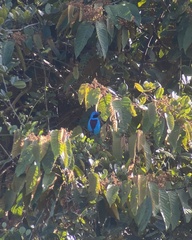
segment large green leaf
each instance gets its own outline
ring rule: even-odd
[[[189,22],[189,25],[187,27],[183,40],[183,47],[185,54],[187,50],[192,43],[192,33],[191,35],[192,31],[192,22]]]
[[[60,154],[60,140],[59,142],[60,135],[60,131],[58,130],[53,130],[51,133],[51,148],[54,155],[55,160]]]
[[[154,124],[155,121],[157,116],[156,107],[154,103],[152,102],[148,104],[148,109],[149,121],[152,123],[150,124]]]
[[[49,174],[51,171],[53,167],[54,162],[55,160],[54,161],[54,156],[52,150],[51,151],[51,146],[49,145],[48,149],[44,157],[45,158],[43,158],[41,163],[42,163],[43,170],[44,170],[46,174]]]
[[[144,111],[143,114],[142,125],[142,129],[145,133],[149,132],[149,131],[151,128],[153,124],[152,121],[149,120],[150,117],[148,113],[148,109],[147,111]]]
[[[97,198],[98,195],[100,190],[100,184],[99,177],[97,173],[92,173],[92,172],[88,174],[89,188],[88,187],[89,196],[89,200],[95,200],[93,199]]]
[[[141,19],[141,17],[138,9],[137,6],[131,3],[125,2],[121,2],[123,3],[111,5],[107,5],[105,6],[105,10],[109,16],[116,26],[118,26],[118,17],[130,21],[134,20],[137,25],[140,25]]]
[[[174,152],[176,150],[178,141],[180,136],[181,128],[178,124],[175,124],[173,131],[169,134],[168,141],[172,147],[173,149]]]
[[[118,132],[113,131],[112,134],[112,149],[113,155],[116,159],[120,161],[122,158],[122,153],[123,155],[122,151],[121,142],[121,137],[118,133]]]
[[[137,183],[138,185],[138,203],[139,207],[143,202],[145,198],[146,200],[147,192],[147,187],[146,189],[147,185],[147,181],[146,176],[142,175],[138,175],[138,179],[137,177],[138,181]]]
[[[49,188],[48,187],[52,185],[55,178],[55,173],[52,172],[48,174],[44,174],[42,182],[42,186],[44,192],[45,191]]]
[[[88,105],[87,103],[87,108],[89,108],[97,104],[99,100],[99,97],[101,92],[99,88],[94,88],[96,89],[92,89],[88,92],[87,99]]]
[[[122,131],[127,131],[128,127],[128,124],[130,124],[132,118],[131,109],[131,100],[127,97],[123,97],[122,100],[116,100],[112,102],[113,107],[118,114],[119,126],[119,127],[121,130]]]
[[[18,164],[17,164],[15,172],[17,177],[18,177],[26,171],[26,168],[30,166],[31,164],[35,159],[34,155],[32,153],[33,147],[31,143],[30,145],[23,149],[20,156]]]
[[[22,175],[18,177],[15,175],[14,176],[12,184],[12,187],[13,191],[17,193],[18,194],[22,189],[25,183],[26,176]]]
[[[9,211],[13,205],[16,199],[16,197],[17,193],[16,193],[12,190],[7,190],[4,196],[5,207],[5,211]]]
[[[121,186],[120,188],[120,192],[121,204],[124,205],[128,199],[128,196],[131,190],[131,181],[130,181],[124,180],[126,181],[123,181]]]
[[[39,167],[37,165],[33,164],[33,166],[32,164],[26,174],[26,195],[30,193],[31,193],[35,188],[36,190],[37,184],[39,180],[40,175],[41,175]]]
[[[65,143],[65,150],[64,148],[65,154],[64,153],[65,157],[63,160],[64,160],[64,164],[66,168],[73,169],[74,167],[74,157],[72,149],[72,147],[70,139],[68,139]]]
[[[94,26],[89,22],[82,22],[79,26],[77,30],[76,39],[75,37],[74,45],[75,57],[77,58],[79,56],[83,49],[86,45],[88,41],[92,35],[94,30]]]
[[[178,189],[177,192],[181,202],[182,207],[186,222],[189,223],[192,217],[192,210],[190,206],[189,205],[189,201],[190,197],[189,193],[184,190],[185,189]]]
[[[159,207],[159,192],[158,185],[156,183],[152,182],[148,182],[148,186],[151,197],[152,203],[152,208],[153,216],[156,216],[159,212],[160,208]]]
[[[111,113],[110,112],[110,105],[112,101],[112,95],[109,93],[107,94],[103,97],[100,99],[98,107],[98,111],[102,112],[101,113],[101,115],[100,115],[103,121],[107,121],[107,120],[109,117]]]
[[[166,229],[169,229],[171,222],[171,209],[170,207],[169,196],[165,189],[160,189],[159,192],[159,201],[160,211],[162,215],[165,225]]]
[[[165,129],[165,119],[161,117],[158,117],[155,122],[154,125],[153,135],[155,143],[157,146],[158,147],[159,147],[164,139],[165,135],[164,137],[165,133],[164,135]]]
[[[136,223],[137,224],[139,233],[142,233],[145,229],[147,225],[148,224],[152,214],[152,202],[150,198],[148,197],[146,197],[140,206],[139,206],[136,217],[134,218]]]
[[[181,213],[180,208],[181,207],[179,197],[178,199],[178,194],[174,191],[168,191],[169,200],[170,204],[171,212],[171,222],[172,230],[173,230],[178,226],[180,218]]]
[[[108,36],[107,27],[104,21],[100,20],[101,21],[96,21],[96,24],[95,22],[97,36],[101,47],[103,57],[106,58],[107,53],[109,44]]]
[[[132,18],[137,25],[139,26],[141,22],[141,16],[139,10],[136,5],[133,4],[129,2],[124,2],[123,5],[124,6],[129,8],[132,16]]]
[[[134,184],[131,189],[130,198],[129,200],[131,213],[132,213],[134,217],[135,216],[137,215],[138,207],[138,189],[136,185]]]
[[[6,66],[9,66],[7,65],[11,62],[14,49],[15,43],[12,41],[5,41],[7,42],[3,43],[2,50],[2,64]]]
[[[111,207],[112,204],[115,203],[116,199],[118,196],[119,187],[117,185],[109,184],[107,188],[106,194],[106,198],[109,205]]]

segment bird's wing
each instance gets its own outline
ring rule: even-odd
[[[94,130],[97,124],[98,120],[99,119],[90,119],[90,125],[92,129],[93,130]]]

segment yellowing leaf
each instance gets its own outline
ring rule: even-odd
[[[89,84],[85,83],[87,84],[82,84],[79,89],[78,94],[79,103],[82,104],[84,100],[85,104],[86,111],[88,108],[88,104],[89,104],[87,100],[87,99],[89,92],[91,89],[89,86]]]
[[[138,91],[143,93],[144,91],[143,87],[138,83],[135,83],[134,85],[134,89],[135,87]]]
[[[156,99],[161,99],[164,93],[164,88],[160,87],[155,91],[155,95]]]
[[[142,0],[138,2],[138,7],[140,7],[146,3],[146,0]]]
[[[69,4],[68,7],[68,23],[71,23],[73,19],[73,16],[75,8],[73,5]]]
[[[130,111],[133,117],[136,117],[137,115],[136,111],[133,104],[131,104],[130,107]]]

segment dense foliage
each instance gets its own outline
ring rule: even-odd
[[[0,164],[1,169],[0,176],[1,185],[0,192],[0,214],[1,218],[0,233],[1,239],[124,239],[143,236],[147,239],[166,239],[177,238],[176,230],[180,224],[186,225],[192,221],[192,181],[191,177],[192,157],[192,121],[191,82],[192,34],[191,1],[148,0],[118,1],[109,0],[95,1],[63,1],[49,0],[24,1],[4,0],[0,7],[0,125]],[[86,129],[89,114],[95,109],[101,112],[102,128],[99,136],[91,136]],[[189,228],[185,238],[189,239],[192,235]]]

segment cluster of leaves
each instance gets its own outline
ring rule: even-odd
[[[89,139],[83,135],[80,126],[77,126],[72,135],[64,129],[51,131],[47,136],[36,136],[32,133],[25,139],[20,131],[16,131],[14,135],[14,142],[11,154],[13,159],[17,162],[12,179],[6,180],[7,188],[1,199],[1,214],[8,212],[25,218],[26,230],[24,234],[29,234],[31,238],[37,236],[53,237],[58,238],[69,235],[76,237],[80,236],[89,239],[113,234],[111,229],[109,230],[107,225],[110,218],[114,219],[116,235],[121,236],[126,228],[131,227],[136,223],[138,234],[144,234],[153,218],[153,225],[160,231],[163,223],[166,230],[174,230],[179,224],[180,220],[184,216],[187,223],[192,219],[192,209],[190,203],[192,196],[191,176],[190,169],[191,155],[187,151],[191,149],[190,143],[189,128],[191,121],[191,114],[190,101],[184,96],[169,97],[163,94],[163,88],[153,83],[145,82],[142,86],[136,83],[135,87],[142,93],[133,103],[128,96],[119,97],[108,92],[106,88],[95,80],[90,84],[83,84],[79,90],[79,102],[87,102],[87,109],[96,104],[101,112],[101,117],[105,120],[108,113],[113,117],[112,122],[106,122],[105,126],[109,126],[111,130],[104,134],[104,126],[101,132],[102,143]],[[20,224],[18,229],[8,231],[2,236],[17,236],[22,225]],[[34,221],[38,221],[41,219],[40,223],[34,226]],[[162,172],[163,164],[167,165]],[[156,234],[150,232],[146,236]],[[128,149],[124,148],[128,142]],[[185,121],[181,121],[184,115]],[[109,154],[112,149],[113,155]],[[46,210],[44,205],[46,201]],[[42,230],[42,221],[44,225]],[[180,105],[184,104],[185,108]]]

